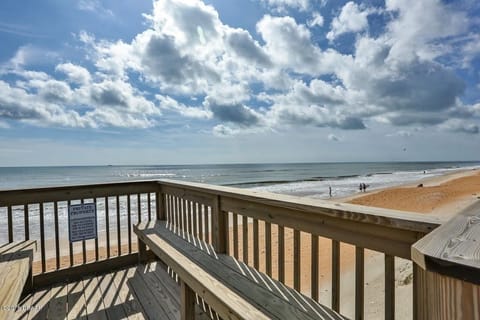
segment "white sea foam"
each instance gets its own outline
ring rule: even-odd
[[[332,197],[344,197],[359,192],[359,184],[364,183],[368,186],[367,190],[375,190],[383,188],[412,183],[422,179],[436,177],[451,172],[460,170],[459,168],[448,168],[444,169],[436,169],[425,171],[401,171],[384,174],[377,174],[340,178],[326,179],[319,181],[304,181],[253,187],[252,189],[260,191],[265,191],[283,194],[311,197],[312,198],[325,199],[329,198],[329,187],[332,187]],[[478,167],[463,167],[461,170],[467,170],[476,168]]]

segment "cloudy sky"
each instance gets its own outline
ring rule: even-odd
[[[5,0],[0,2],[0,165],[147,164],[250,162],[383,161],[439,160],[480,160],[480,5],[478,1],[405,0],[367,1],[296,0],[63,0]]]

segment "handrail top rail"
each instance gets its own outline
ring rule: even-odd
[[[305,211],[316,214],[326,215],[344,219],[375,224],[424,233],[428,233],[446,221],[438,217],[434,217],[411,212],[365,206],[354,204],[336,202],[329,200],[324,200],[273,193],[253,190],[191,182],[167,179],[162,179],[157,182],[162,185],[179,188],[183,188],[200,192],[260,203],[273,206]]]
[[[157,179],[143,179],[141,180],[127,180],[113,181],[94,183],[83,183],[64,185],[55,185],[39,186],[22,188],[10,189],[0,189],[0,195],[7,193],[32,192],[37,192],[57,190],[61,191],[71,189],[79,189],[103,187],[108,187],[113,186],[135,184],[143,184],[148,183],[153,184],[157,184],[159,180]]]
[[[90,184],[81,184],[64,186],[40,187],[22,189],[0,190],[0,206],[13,206],[40,203],[46,203],[60,201],[87,199],[122,195],[154,192],[158,190],[158,185],[157,180],[145,180],[125,181]]]
[[[470,207],[412,245],[411,250],[412,260],[423,269],[478,284],[480,284],[480,203],[478,202],[470,206]]]
[[[402,211],[381,208],[377,208],[345,203],[287,195],[223,186],[212,185],[194,182],[166,179],[148,179],[144,180],[123,181],[89,184],[80,184],[63,186],[41,187],[4,190],[0,190],[0,206],[24,204],[31,200],[44,202],[74,199],[77,195],[85,198],[92,197],[99,197],[114,191],[118,193],[125,192],[121,188],[132,187],[131,193],[148,192],[144,190],[154,186],[159,187],[163,185],[177,188],[181,188],[199,192],[213,196],[223,196],[236,199],[260,203],[277,207],[285,208],[354,221],[376,224],[394,228],[424,233],[428,233],[446,221],[439,218]],[[93,189],[103,190],[99,193],[89,191]],[[140,186],[144,187],[140,190],[135,190]]]

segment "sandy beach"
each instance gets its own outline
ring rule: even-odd
[[[393,209],[433,215],[446,218],[450,218],[480,199],[480,170],[468,170],[453,173],[429,179],[420,180],[414,184],[385,189],[372,192],[363,193],[359,193],[355,195],[341,200],[349,203],[376,207]]]
[[[480,170],[469,170],[456,172],[439,177],[421,180],[413,184],[356,194],[347,198],[331,200],[352,203],[362,205],[401,210],[423,214],[434,215],[448,219],[466,208],[480,199]],[[383,271],[384,267],[383,254],[366,249],[365,254],[365,318],[370,319],[383,319]],[[396,311],[398,319],[411,318],[412,312],[412,286],[411,282],[412,267],[410,261],[396,258]],[[354,247],[350,245],[341,243],[341,313],[349,317],[354,317],[354,306],[351,302],[354,297]],[[320,302],[328,306],[331,300],[331,239],[320,238],[319,248],[320,284]],[[301,233],[301,275],[301,291],[310,296],[310,234]],[[293,286],[293,230],[286,228],[285,235],[286,283]],[[276,226],[272,226],[272,266],[273,276],[277,278],[278,272],[277,252],[278,243]],[[264,224],[259,222],[259,242],[261,246],[265,244]],[[83,257],[77,244],[74,259],[76,264],[83,262]],[[260,271],[265,271],[265,250],[260,250]],[[53,258],[47,260],[47,269],[51,270],[55,268],[55,260],[50,249],[51,254],[47,255]],[[253,239],[249,239],[249,261],[253,262]],[[61,258],[61,267],[69,267],[69,256]],[[93,261],[95,257],[93,250],[88,250],[87,255],[87,261]],[[104,248],[100,248],[100,259],[105,259],[106,253]],[[34,272],[40,271],[40,263],[36,262],[34,266]],[[241,260],[243,249],[240,240],[239,247],[239,255]],[[127,252],[127,247],[122,239],[122,252]],[[249,223],[249,236],[252,237],[253,225]],[[112,248],[112,256],[116,256],[116,249]],[[233,235],[233,231],[230,227],[230,240]],[[238,231],[241,240],[242,232],[240,227]],[[419,183],[424,186],[418,188]],[[116,239],[114,234],[111,239]],[[89,245],[94,245],[92,240]]]

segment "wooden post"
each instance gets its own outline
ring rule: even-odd
[[[437,320],[460,319],[478,319],[480,312],[480,285],[438,273],[433,271],[425,270],[414,263],[414,314],[412,318],[422,320],[433,319]]]
[[[216,252],[219,253],[226,254],[228,251],[228,213],[221,210],[220,205],[220,196],[215,196],[213,200],[212,211],[212,244]]]
[[[194,320],[195,318],[195,293],[182,279],[181,282],[181,320]]]

